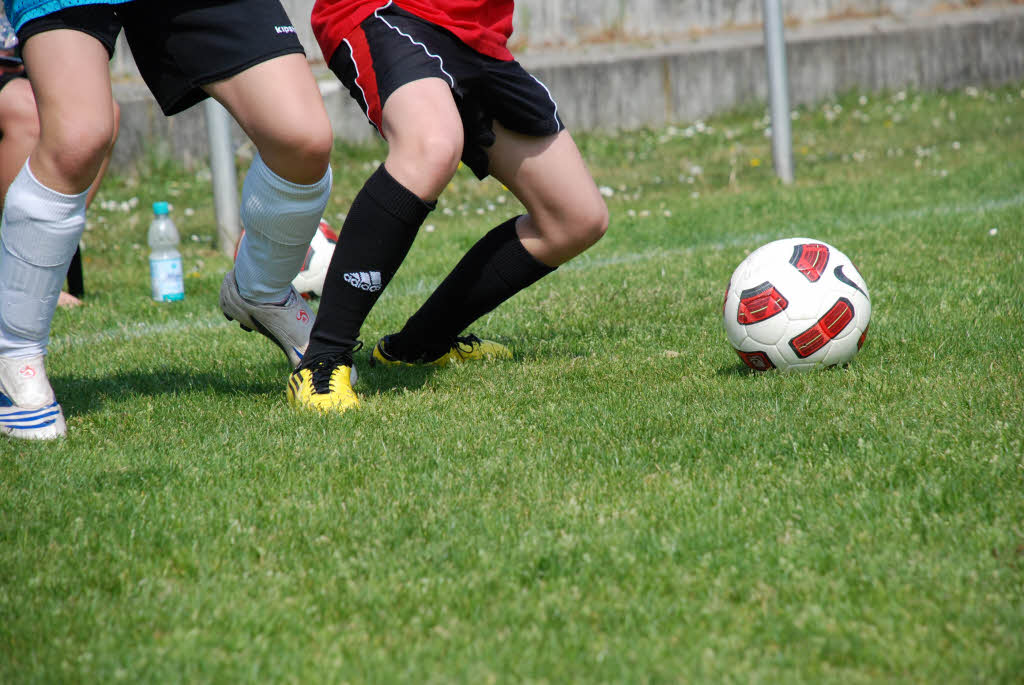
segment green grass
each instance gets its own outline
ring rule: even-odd
[[[70,439],[50,445],[0,441],[0,682],[908,682],[1020,682],[1024,674],[1024,142],[1024,91],[1013,89],[855,95],[800,111],[794,125],[797,184],[782,187],[772,173],[763,112],[749,111],[665,130],[577,138],[612,210],[612,227],[600,244],[471,327],[514,346],[516,360],[432,371],[370,369],[359,352],[361,411],[331,418],[295,412],[284,401],[286,362],[278,349],[222,320],[216,293],[230,262],[216,251],[208,176],[155,162],[136,178],[110,178],[93,210],[84,254],[89,306],[56,314],[48,369],[68,418]],[[834,244],[855,259],[871,290],[874,316],[866,346],[849,367],[805,375],[747,374],[724,338],[721,299],[731,271],[749,251],[772,239],[805,234]],[[362,332],[366,342],[397,328],[481,232],[520,210],[499,185],[460,173]],[[145,241],[151,201],[168,199],[185,241],[187,300],[170,306],[149,301]],[[329,220],[336,224],[384,148],[338,146]]]

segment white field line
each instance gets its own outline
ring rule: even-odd
[[[809,221],[793,222],[770,231],[699,243],[669,249],[655,248],[636,253],[626,253],[594,258],[586,252],[559,269],[568,270],[587,269],[627,263],[632,263],[708,250],[719,250],[747,245],[756,246],[777,238],[802,236],[816,238],[823,228],[832,229],[853,228],[877,224],[894,224],[902,221],[941,216],[952,216],[997,211],[1024,206],[1024,193],[1008,198],[984,201],[966,206],[941,206],[868,215],[849,215],[832,217],[831,222]]]
[[[221,329],[230,323],[218,312],[216,316],[178,320],[159,324],[140,323],[132,324],[125,324],[112,328],[87,334],[69,334],[51,338],[49,347],[52,352],[92,345],[120,342],[141,338],[154,337],[171,333],[175,334],[205,330]]]
[[[850,215],[833,217],[828,224],[818,221],[793,222],[769,232],[736,236],[722,240],[697,243],[675,248],[654,248],[640,252],[616,254],[594,259],[585,253],[562,267],[563,270],[581,270],[648,261],[709,250],[718,250],[745,245],[757,246],[772,239],[785,236],[807,235],[813,238],[823,226],[831,229],[852,228],[868,224],[889,223],[938,216],[948,216],[980,213],[1024,206],[1024,194],[1019,194],[1008,198],[989,200],[969,205],[941,206],[869,215]],[[160,324],[128,324],[88,334],[69,334],[51,338],[49,347],[53,352],[81,347],[170,334],[176,334],[207,330],[215,330],[238,325],[228,321],[218,312],[207,317],[176,321]],[[398,296],[415,294],[427,289],[426,282],[420,281],[416,285],[397,292]]]

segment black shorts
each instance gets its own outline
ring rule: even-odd
[[[331,57],[329,65],[363,110],[372,125],[382,132],[382,109],[388,97],[404,84],[425,78],[436,77],[449,83],[463,122],[465,137],[462,160],[481,180],[488,175],[489,162],[486,150],[494,144],[493,121],[497,120],[507,129],[526,135],[539,137],[552,135],[564,129],[556,103],[547,88],[515,61],[501,61],[478,53],[446,30],[400,9],[389,6],[377,11],[350,33]]]
[[[23,73],[0,73],[0,92],[9,83],[17,79],[24,78],[28,77]]]
[[[82,31],[98,39],[112,56],[117,35],[123,27],[138,69],[165,114],[170,115],[183,111],[207,97],[202,86],[234,76],[255,65],[281,55],[304,52],[291,21],[278,0],[137,0],[121,4],[98,4],[70,7],[26,23],[18,33],[22,45],[33,35],[55,29],[72,29]]]

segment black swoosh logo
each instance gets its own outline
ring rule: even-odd
[[[863,294],[867,298],[868,296],[866,292],[862,289],[853,281],[843,273],[843,265],[839,265],[834,270],[835,277],[841,282],[855,289]]]

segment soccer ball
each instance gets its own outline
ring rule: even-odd
[[[338,233],[328,223],[325,219],[321,218],[317,231],[311,241],[299,272],[291,283],[306,300],[321,296],[327,273],[338,238]],[[237,260],[238,247],[244,234],[244,229],[235,248],[235,256]]]
[[[776,369],[787,371],[805,371],[849,362],[863,345],[867,333],[871,312],[871,304],[866,282],[848,257],[836,248],[821,241],[804,238],[791,238],[771,242],[752,252],[735,270],[727,288],[723,310],[723,321],[728,340],[746,365],[757,371]]]
[[[338,234],[325,220],[321,218],[318,229],[311,242],[299,272],[291,283],[304,298],[318,297],[322,295],[325,280],[338,238]]]

